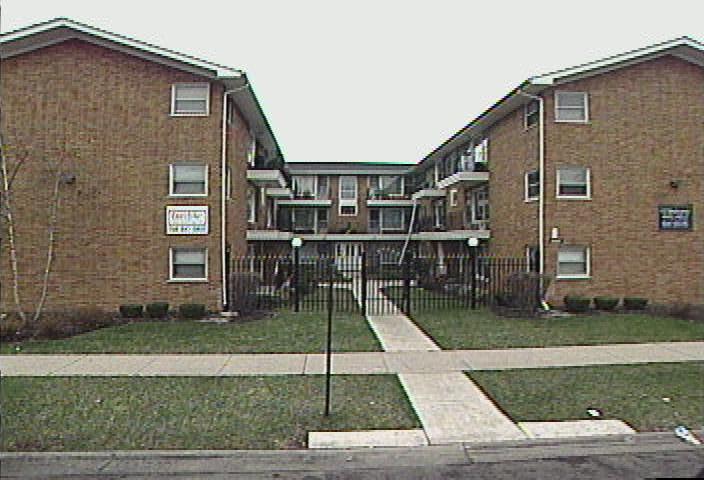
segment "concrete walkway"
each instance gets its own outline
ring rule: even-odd
[[[437,374],[477,370],[519,369],[597,365],[704,361],[704,342],[671,342],[661,343],[499,349],[493,350],[465,350],[334,353],[333,358],[333,374]],[[42,354],[19,354],[15,355],[0,355],[0,376],[161,376],[172,375],[236,376],[249,375],[299,375],[324,373],[325,354],[178,354],[156,355],[97,354],[48,355]]]

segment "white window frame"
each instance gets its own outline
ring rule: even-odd
[[[189,83],[176,83],[172,84],[171,99],[171,109],[170,116],[209,116],[210,112],[210,98],[211,94],[210,89],[210,83],[206,82],[193,82]],[[205,112],[180,112],[176,111],[176,94],[179,86],[200,87],[206,87],[205,106]],[[182,100],[203,100],[200,98],[187,98]]]
[[[253,133],[250,132],[250,144],[247,153],[247,161],[248,165],[254,167],[256,163],[256,149],[257,143],[256,138]]]
[[[209,176],[209,169],[207,164],[185,163],[175,163],[169,165],[169,197],[208,197],[209,184],[208,180]],[[204,168],[204,193],[176,193],[174,190],[174,168],[179,166],[196,166]]]
[[[536,100],[532,100],[526,104],[525,103],[524,110],[523,121],[524,129],[527,130],[539,124],[540,120],[539,116],[540,112],[539,102]],[[538,120],[534,124],[528,125],[528,117],[534,114],[538,116]],[[530,107],[535,104],[535,110],[531,110]]]
[[[483,164],[488,165],[489,159],[489,152],[488,147],[489,141],[488,137],[484,137],[481,141],[474,146],[474,163]]]
[[[590,268],[591,258],[590,247],[586,245],[562,245],[557,249],[556,268],[556,279],[591,279],[591,266]],[[560,259],[559,257],[561,248],[583,248],[585,253],[585,274],[560,274]]]
[[[537,169],[526,172],[524,175],[524,199],[525,203],[537,201],[540,195],[540,180],[539,176],[537,184],[538,188],[538,193],[534,196],[529,196],[529,191],[530,191],[529,187],[534,184],[529,183],[529,175],[534,173],[538,173],[538,177],[540,173],[538,169]]]
[[[376,184],[374,186],[378,192],[383,192],[384,188],[382,178],[385,177],[392,177],[393,181],[397,181],[398,177],[394,175],[377,175],[375,178],[376,182],[372,182]],[[405,180],[402,175],[400,178],[400,193],[389,193],[388,196],[391,197],[403,197],[405,190]]]
[[[231,201],[232,197],[232,169],[229,165],[226,168],[226,199]]]
[[[256,223],[257,204],[256,191],[252,186],[247,191],[247,223]]]
[[[339,201],[338,214],[340,216],[347,217],[358,216],[358,210],[357,206],[359,191],[358,179],[357,176],[349,175],[341,175],[338,179],[338,197]],[[343,199],[342,193],[343,189],[343,179],[354,179],[354,191],[355,195],[354,199],[349,198]],[[343,207],[354,207],[354,213],[342,213]]]
[[[555,91],[554,100],[554,114],[556,123],[569,123],[584,124],[589,122],[590,115],[589,114],[589,97],[588,92],[560,91]],[[559,114],[560,110],[577,110],[579,107],[570,107],[560,106],[558,100],[560,94],[582,94],[584,99],[584,120],[559,119]]]
[[[379,211],[379,224],[380,232],[389,231],[396,232],[405,230],[405,213],[403,208],[392,208],[388,209],[380,208]],[[393,211],[391,210],[400,212],[401,216],[401,222],[400,227],[396,228],[384,227],[384,214]]]
[[[450,206],[454,207],[458,205],[458,190],[456,189],[451,189],[449,193],[449,200]]]
[[[589,167],[571,166],[556,167],[556,199],[579,200],[591,200],[591,171]],[[586,195],[568,195],[560,194],[560,171],[568,169],[575,169],[578,168],[586,170]]]
[[[490,215],[486,215],[486,218],[479,219],[477,215],[480,207],[484,208],[484,212],[486,212],[488,208],[489,204],[489,192],[487,191],[487,187],[481,187],[471,190],[471,196],[472,214],[471,223],[479,224],[490,220]],[[486,198],[480,199],[479,196],[480,193],[484,193]]]
[[[169,247],[169,282],[208,282],[208,247]],[[204,253],[204,278],[174,278],[174,250],[202,250]]]

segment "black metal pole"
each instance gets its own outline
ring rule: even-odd
[[[476,263],[476,247],[470,247],[470,255],[471,269],[470,273],[471,277],[470,281],[471,289],[471,309],[476,309],[476,278],[477,274]]]
[[[366,303],[367,305],[367,280],[366,257],[366,251],[362,252],[361,265],[361,312],[363,316],[366,316],[367,310]]]
[[[332,328],[333,306],[333,285],[332,264],[328,270],[329,272],[328,278],[329,282],[328,289],[328,306],[327,331],[326,354],[326,368],[325,373],[326,377],[325,396],[325,408],[324,415],[329,417],[330,413],[331,379],[332,347]]]
[[[299,283],[299,265],[300,261],[299,254],[299,247],[294,247],[294,312],[299,312],[300,308]]]

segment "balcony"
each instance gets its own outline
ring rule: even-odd
[[[489,173],[486,163],[467,160],[459,161],[454,168],[449,169],[437,183],[437,188],[441,189],[445,189],[456,185],[462,183],[470,187],[482,184],[489,181]]]
[[[464,239],[472,237],[481,238],[489,238],[490,234],[488,221],[467,222],[463,211],[444,214],[422,216],[416,219],[413,230],[414,233],[413,238],[419,240],[453,240]]]
[[[432,187],[424,187],[417,191],[412,194],[412,199],[417,200],[424,198],[441,198],[446,196],[446,191],[438,188]]]
[[[247,171],[247,180],[259,186],[279,188],[287,188],[287,180],[283,172],[278,169],[263,169],[255,168],[250,165]]]
[[[299,188],[293,188],[292,197],[278,201],[278,205],[283,206],[310,207],[330,207],[332,204],[329,194],[329,190],[326,188],[322,189],[322,188],[317,191],[313,188],[310,190],[302,190]]]
[[[369,189],[367,197],[367,207],[409,207],[413,205],[413,201],[408,194],[400,193],[391,193],[381,192],[371,189]]]
[[[293,199],[293,193],[291,189],[286,187],[287,188],[277,187],[266,187],[265,192],[266,195],[273,198],[289,199]]]

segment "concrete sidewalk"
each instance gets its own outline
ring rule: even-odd
[[[499,349],[493,350],[464,350],[334,353],[332,366],[335,374],[425,374],[483,370],[517,369],[622,364],[657,363],[692,361],[704,361],[704,342],[670,342],[660,343]],[[148,376],[191,375],[204,376],[299,375],[324,373],[325,354],[285,354],[178,354],[156,355],[99,354],[55,355],[33,354],[0,355],[0,376]]]

